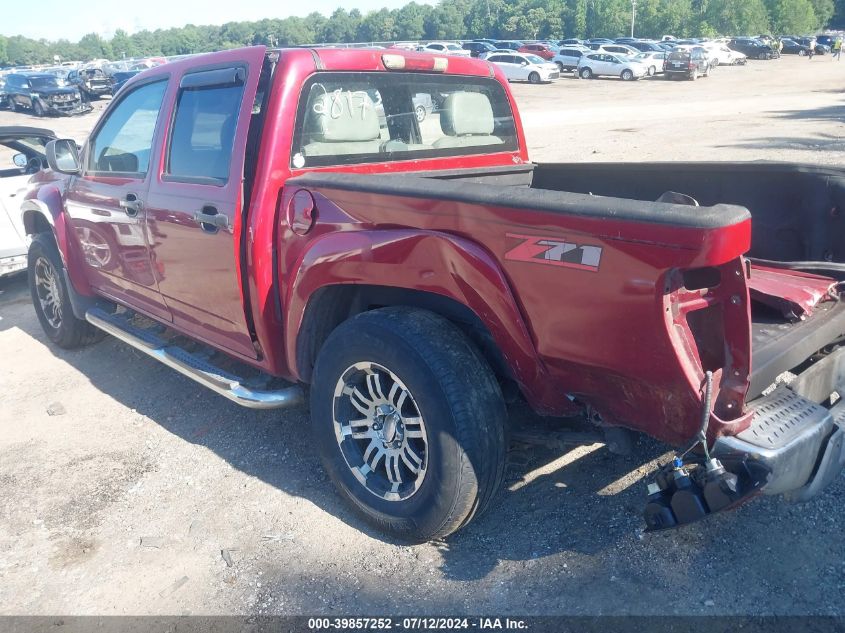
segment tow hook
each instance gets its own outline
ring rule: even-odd
[[[712,373],[708,371],[706,375],[701,428],[688,448],[658,470],[653,481],[648,484],[648,499],[644,512],[647,532],[676,527],[697,521],[713,513],[736,506],[754,495],[766,482],[769,471],[759,463],[742,456],[728,461],[711,458],[706,437],[712,397]],[[703,450],[703,456],[696,455],[684,461],[685,457],[699,444]]]

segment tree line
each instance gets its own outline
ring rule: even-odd
[[[77,41],[33,39],[22,36],[0,37],[0,66],[49,63],[57,56],[64,60],[118,59],[145,56],[166,56],[204,52],[259,44],[280,47],[322,42],[333,43],[477,38],[516,39],[619,37],[630,34],[632,0],[442,0],[434,6],[411,1],[397,10],[383,9],[366,13],[338,8],[329,18],[316,12],[307,16],[226,23],[220,26],[199,26],[191,24],[178,28],[139,31],[130,35],[120,29],[108,40],[93,32]],[[636,0],[635,36],[647,38],[658,38],[665,34],[692,37],[710,37],[719,35],[808,34],[828,25],[845,25],[845,0]]]

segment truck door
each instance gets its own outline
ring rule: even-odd
[[[149,180],[152,146],[161,106],[168,83],[167,75],[161,75],[139,84],[121,94],[95,128],[83,153],[81,174],[70,181],[66,196],[66,209],[86,263],[86,274],[91,285],[107,296],[159,318],[169,319],[169,313],[160,296],[157,285],[158,272],[151,264],[144,221],[146,196]]]
[[[244,164],[246,140],[265,52],[263,47],[216,54],[213,66],[187,69],[173,79],[178,87],[166,133],[164,154],[147,196],[147,232],[152,236],[151,259],[160,271],[159,288],[173,318],[173,325],[206,342],[252,358],[257,356],[246,319],[239,263]]]

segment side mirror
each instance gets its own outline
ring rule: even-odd
[[[13,157],[13,162],[16,167],[23,168],[27,167],[28,163],[28,160],[26,155],[22,153],[16,153]]]
[[[81,166],[76,142],[70,139],[57,139],[49,142],[46,147],[46,156],[48,164],[52,170],[61,173],[72,175],[79,174]]]
[[[528,62],[524,61],[519,65],[523,66],[527,66],[528,64]]]

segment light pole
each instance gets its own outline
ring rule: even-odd
[[[635,37],[634,36],[635,16],[636,4],[636,0],[631,0],[632,7],[631,26],[631,38]]]

